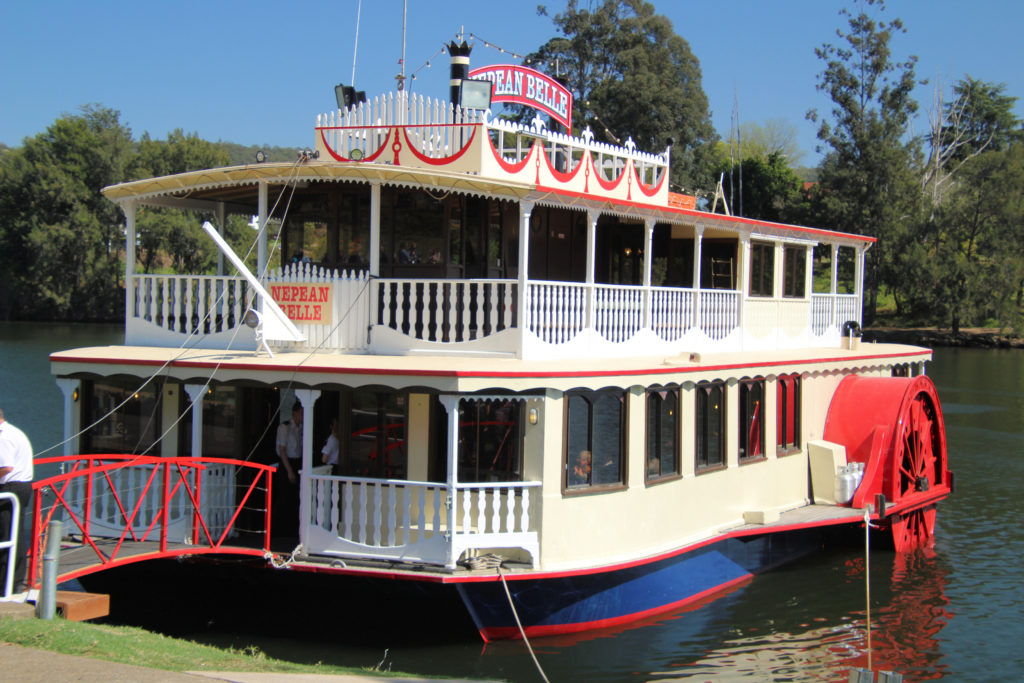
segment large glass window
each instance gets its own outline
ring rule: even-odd
[[[726,385],[724,381],[717,380],[709,382],[699,382],[695,389],[696,399],[696,466],[698,471],[725,467],[725,443],[724,434]]]
[[[624,392],[616,390],[569,392],[566,397],[566,442],[565,462],[567,491],[602,487],[607,488],[624,485],[625,479],[625,463],[623,441],[625,418]]]
[[[81,439],[83,453],[94,454],[136,454],[159,455],[158,439],[161,434],[160,405],[160,383],[152,382],[140,388],[141,379],[118,380],[114,378],[83,382],[83,408],[82,424],[87,425],[100,422],[84,433]]]
[[[739,384],[739,431],[738,440],[740,461],[747,461],[764,457],[764,406],[765,382],[763,378],[742,379]]]
[[[774,262],[774,244],[754,242],[751,244],[750,285],[749,295],[754,296],[762,296],[769,297],[773,296]]]
[[[521,403],[517,400],[495,401],[461,401],[459,408],[459,463],[458,480],[466,482],[522,481],[522,473],[520,452],[521,436]]]
[[[784,297],[804,298],[806,289],[806,247],[786,246],[784,253]]]
[[[350,393],[344,392],[341,399],[348,401],[348,425],[341,429],[341,469],[343,474],[348,475],[388,478],[405,478],[407,469],[407,454],[406,443],[407,433],[406,420],[407,402],[404,394],[363,390],[355,390]]]
[[[202,454],[192,454],[191,442],[192,406],[190,397],[183,387],[179,390],[184,414],[178,425],[178,451],[180,456],[185,457],[195,456],[232,458],[237,456],[235,451],[237,403],[238,388],[223,385],[217,386],[210,385],[202,401]]]
[[[800,445],[800,379],[798,374],[780,376],[777,381],[777,448],[780,454],[799,451]]]
[[[679,388],[653,388],[647,392],[646,447],[646,457],[647,465],[646,476],[649,481],[679,475],[679,421],[678,417],[679,399]]]

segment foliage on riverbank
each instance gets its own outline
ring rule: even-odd
[[[313,665],[300,664],[269,658],[256,647],[224,650],[190,641],[173,638],[132,627],[72,622],[61,619],[49,620],[0,618],[0,641],[54,652],[171,671],[220,671],[275,672],[318,674],[340,674],[388,677],[404,674],[317,664]]]

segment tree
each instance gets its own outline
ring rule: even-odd
[[[723,184],[726,197],[737,197],[730,208],[734,215],[739,215],[742,206],[742,215],[749,218],[778,222],[790,222],[796,220],[794,213],[802,200],[800,179],[787,164],[783,155],[777,151],[764,155],[753,155],[745,157],[741,164],[732,169],[730,160],[726,159],[718,169],[723,175]],[[734,181],[737,187],[732,187]]]
[[[675,33],[669,19],[657,14],[651,4],[642,0],[605,0],[592,11],[580,8],[579,0],[569,0],[566,10],[553,18],[562,36],[553,38],[528,57],[529,63],[543,62],[554,66],[555,74],[574,94],[573,128],[578,132],[589,125],[598,139],[621,144],[630,137],[642,151],[661,151],[673,140],[671,181],[688,188],[713,186],[713,145],[717,137],[711,124],[707,98],[702,88],[700,65],[686,41]],[[539,12],[546,15],[546,9],[540,6]]]
[[[0,158],[0,214],[5,218],[0,230],[0,263],[9,287],[5,297],[7,312],[19,318],[112,319],[123,309],[121,257],[123,253],[122,221],[118,208],[99,193],[103,187],[122,181],[133,150],[130,130],[119,122],[119,112],[96,105],[84,107],[78,116],[62,115],[44,132],[25,140],[23,147],[9,151]]]
[[[879,238],[869,252],[866,264],[864,318],[867,325],[875,319],[879,290],[884,283],[899,282],[904,276],[894,259],[913,239],[914,228],[919,224],[920,191],[914,169],[920,162],[920,142],[907,138],[908,123],[918,106],[911,96],[915,81],[915,56],[904,62],[893,62],[889,45],[894,33],[905,32],[899,19],[887,23],[875,20],[866,11],[872,7],[884,10],[882,0],[865,0],[863,10],[855,16],[845,9],[839,13],[848,20],[848,32],[836,31],[840,41],[838,45],[826,44],[814,51],[825,64],[817,88],[828,94],[834,104],[829,120],[812,110],[807,118],[819,124],[818,137],[829,149],[822,163],[816,207],[819,222],[840,230]]]
[[[1019,298],[1024,277],[1024,252],[1020,246],[1024,240],[1024,144],[1018,143],[1003,151],[987,152],[972,158],[962,169],[947,198],[935,211],[924,240],[926,251],[922,254],[932,266],[926,273],[931,277],[921,280],[929,286],[923,293],[925,305],[948,323],[955,335],[963,323],[983,324],[990,319],[1002,326],[1020,327]]]

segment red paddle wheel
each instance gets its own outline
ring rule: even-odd
[[[883,493],[888,504],[886,515],[896,550],[901,552],[928,544],[933,540],[937,502],[949,494],[951,487],[951,474],[948,469],[945,433],[941,407],[934,384],[926,375],[910,378],[888,377],[866,377],[851,375],[841,381],[833,397],[825,424],[824,439],[846,446],[847,460],[865,463],[865,474],[851,504],[859,509],[873,502],[876,495]]]

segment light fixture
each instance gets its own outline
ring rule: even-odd
[[[353,161],[359,161],[363,159],[363,154],[362,150],[357,148],[358,149],[354,149],[350,152],[350,156],[349,158]]]
[[[528,420],[531,425],[536,425],[538,421],[539,417],[539,411],[535,408],[530,408],[528,414]]]
[[[79,398],[79,390],[77,387],[73,390],[72,397],[73,402],[78,402]]]
[[[243,316],[243,323],[252,329],[256,329],[261,323],[261,315],[255,309],[249,308]]]
[[[265,150],[257,150],[255,157],[257,163],[263,163],[267,160],[267,156]]]

